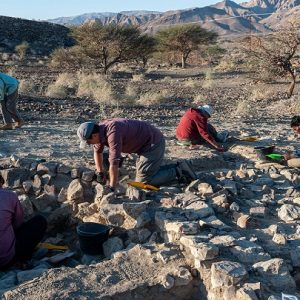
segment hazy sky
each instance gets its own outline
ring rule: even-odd
[[[219,2],[221,0],[7,0],[5,1],[1,1],[0,10],[0,15],[24,18],[29,19],[42,19],[40,20],[65,16],[72,16],[94,12],[116,12],[130,10],[146,10],[163,11],[181,9],[196,7],[201,7]],[[238,0],[234,1],[239,4],[242,0]]]

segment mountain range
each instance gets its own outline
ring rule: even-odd
[[[300,0],[253,0],[239,4],[229,0],[224,1],[205,7],[163,12],[149,11],[125,11],[117,13],[93,13],[85,14],[73,17],[64,17],[48,20],[47,21],[53,23],[67,26],[74,25],[78,25],[92,21],[97,21],[106,24],[114,23],[119,24],[137,25],[146,32],[155,32],[160,29],[176,24],[191,23],[197,23],[207,29],[216,31],[221,35],[236,34],[240,34],[248,32],[266,32],[275,30],[277,26],[284,24],[291,19],[300,19]]]

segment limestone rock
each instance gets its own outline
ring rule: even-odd
[[[0,174],[3,178],[4,182],[4,186],[10,188],[17,188],[22,187],[22,183],[30,179],[30,172],[28,169],[18,168],[13,168],[11,169],[5,169],[0,171]]]
[[[48,174],[52,176],[56,176],[57,171],[58,163],[54,162],[46,162],[38,164],[37,169],[37,174],[40,175]]]
[[[219,262],[213,263],[211,269],[211,283],[213,288],[215,288],[234,285],[234,286],[240,283],[246,279],[248,274],[244,266],[241,264],[237,262],[225,261],[221,261]]]
[[[32,204],[28,196],[26,195],[19,195],[18,198],[22,206],[24,212],[24,216],[26,220],[27,219],[30,218],[33,214],[34,212]]]
[[[174,274],[175,276],[175,286],[185,286],[189,284],[192,280],[193,278],[190,272],[187,268],[183,267],[180,267],[176,273]]]
[[[269,254],[264,252],[264,250],[262,247],[255,243],[247,240],[239,240],[235,241],[235,246],[230,248],[230,252],[235,256],[243,263],[248,263],[252,264],[256,262],[269,260],[271,258]]]
[[[57,168],[57,173],[64,174],[70,174],[71,170],[70,167],[67,166],[63,164],[59,164]]]
[[[148,207],[151,202],[150,200],[146,200],[148,201],[138,202],[133,202],[135,203],[128,202],[124,202],[123,205],[123,209],[126,214],[135,219],[137,219],[140,214],[146,211]]]
[[[200,183],[198,186],[198,190],[200,194],[204,196],[208,196],[213,194],[213,189],[211,185],[207,183]]]
[[[89,182],[91,182],[93,179],[95,175],[95,172],[90,170],[87,170],[83,172],[82,175],[82,180]]]
[[[295,205],[287,204],[283,204],[279,210],[278,213],[278,217],[285,222],[288,222],[300,219],[300,207]]]
[[[199,260],[201,261],[210,260],[215,258],[218,257],[219,253],[219,248],[213,244],[207,243],[199,243],[195,246],[197,247],[190,247],[191,254],[192,254],[195,259],[195,261]]]
[[[105,256],[109,258],[110,258],[113,253],[122,250],[124,247],[123,242],[120,238],[116,237],[112,237],[114,238],[110,238],[105,242],[103,244],[103,251]]]
[[[264,282],[269,286],[276,291],[294,291],[296,287],[295,281],[291,275],[290,276],[289,270],[283,259],[278,258],[274,258],[269,260],[257,263],[253,265],[253,269],[259,274]]]
[[[76,169],[72,169],[71,172],[71,178],[73,179],[77,179],[81,177],[82,170],[79,168],[74,168]]]
[[[135,201],[144,201],[146,198],[146,192],[144,190],[130,186],[129,185],[126,191],[126,195],[130,200]]]
[[[70,183],[70,184],[67,191],[67,200],[71,202],[79,203],[84,202],[84,190],[80,180],[76,179]]]
[[[48,269],[42,268],[38,269],[35,269],[23,271],[17,273],[18,284],[19,283],[20,284],[26,281],[32,280],[34,278],[38,277]]]
[[[209,216],[214,214],[214,212],[212,208],[207,204],[203,201],[196,201],[186,206],[184,211],[186,216],[188,220],[198,220]]]

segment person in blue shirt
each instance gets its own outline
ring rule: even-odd
[[[0,107],[3,118],[4,125],[0,126],[0,130],[8,130],[21,127],[24,123],[17,109],[18,89],[19,81],[15,78],[3,73],[0,73]]]
[[[299,148],[293,153],[288,153],[284,154],[284,158],[287,162],[288,166],[291,167],[300,168],[300,148]],[[300,134],[300,116],[294,116],[291,121],[291,127],[295,133]]]

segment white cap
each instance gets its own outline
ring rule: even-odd
[[[202,105],[204,106],[200,106],[197,108],[204,111],[210,116],[213,114],[214,110],[212,106],[208,105]]]

